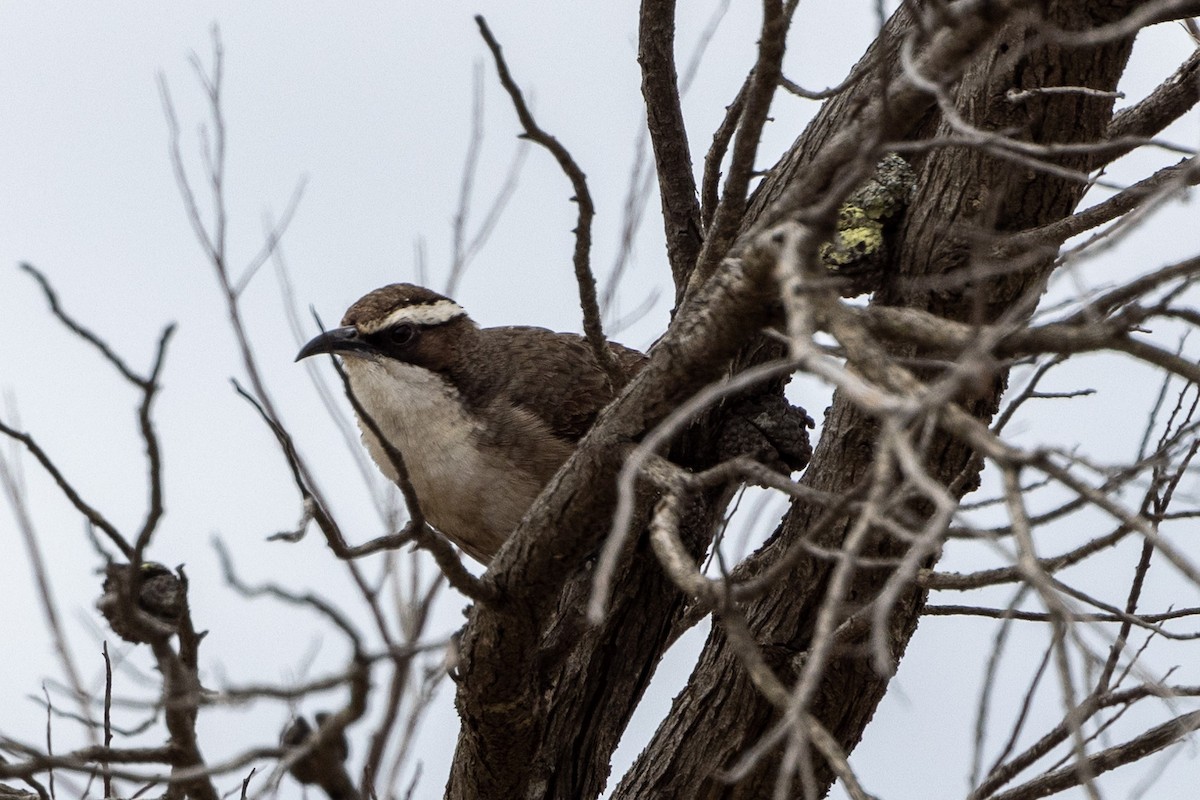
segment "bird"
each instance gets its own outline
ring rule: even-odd
[[[341,358],[352,394],[386,440],[401,455],[421,511],[431,525],[475,560],[487,565],[618,389],[584,336],[528,326],[480,327],[456,301],[422,286],[398,282],[373,290],[348,307],[339,327],[320,333],[300,349],[296,361],[326,352]],[[396,467],[384,446],[356,410],[364,444],[380,471],[393,482],[400,482]],[[647,359],[643,353],[616,343],[606,342],[624,380],[634,376]]]

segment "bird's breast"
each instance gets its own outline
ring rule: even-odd
[[[541,488],[543,480],[520,469],[501,452],[480,444],[489,438],[483,434],[483,421],[468,410],[457,390],[448,380],[426,369],[397,362],[363,361],[346,363],[354,394],[386,439],[401,455],[425,517],[439,530],[478,559],[486,562],[516,525]],[[393,460],[369,427],[359,419],[363,440],[375,463],[390,480],[399,481]]]

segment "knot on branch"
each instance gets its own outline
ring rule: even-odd
[[[294,761],[289,768],[289,773],[302,785],[318,785],[333,800],[357,800],[359,795],[345,768],[345,762],[348,756],[348,741],[342,729],[316,745]],[[287,747],[302,747],[314,733],[314,728],[304,717],[298,717],[281,733],[281,744]],[[318,712],[315,717],[319,729],[330,715],[325,712]]]
[[[186,606],[186,585],[183,580],[164,565],[154,562],[144,562],[135,568],[131,564],[113,563],[106,568],[102,596],[97,603],[97,607],[115,633],[124,640],[133,643],[150,643],[168,638],[178,631]]]
[[[816,424],[803,408],[790,405],[781,394],[769,393],[739,400],[732,408],[718,435],[718,452],[722,461],[743,456],[774,470],[786,474],[801,470],[808,464],[812,454],[812,448],[808,432]]]

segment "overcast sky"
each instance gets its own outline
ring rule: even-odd
[[[57,4],[9,0],[0,9],[0,384],[21,419],[87,497],[127,529],[145,513],[144,465],[134,426],[135,394],[96,356],[52,320],[35,285],[16,265],[27,260],[47,274],[69,309],[142,370],[165,323],[178,322],[156,410],[164,443],[168,515],[149,555],[168,564],[188,564],[196,624],[214,629],[203,650],[209,683],[290,678],[320,644],[309,674],[338,668],[345,648],[316,621],[264,601],[249,606],[222,586],[209,538],[223,537],[249,580],[274,580],[352,598],[345,576],[315,535],[295,546],[263,542],[298,516],[297,498],[268,432],[228,385],[241,372],[213,277],[187,223],[168,157],[167,130],[157,81],[162,75],[178,110],[191,175],[200,175],[197,132],[207,113],[189,58],[210,66],[214,23],[224,47],[231,264],[246,264],[262,244],[265,220],[279,217],[302,180],[305,192],[283,246],[300,303],[332,321],[359,295],[386,282],[417,280],[414,253],[423,249],[430,286],[444,286],[462,164],[468,143],[475,64],[484,64],[485,127],[474,217],[478,221],[517,152],[517,125],[471,17],[485,13],[542,125],[567,145],[587,174],[598,209],[593,264],[602,279],[617,253],[624,199],[642,124],[633,2],[418,3],[138,2]],[[889,798],[948,796],[966,785],[963,773],[928,779],[967,747],[976,686],[993,627],[957,628],[933,618],[921,624],[896,682],[854,759],[871,789]],[[461,283],[455,297],[484,325],[528,323],[569,331],[580,327],[570,260],[575,213],[568,184],[549,155],[527,152],[518,189],[491,239]],[[305,454],[318,463],[344,525],[362,540],[379,533],[360,485],[300,366],[269,267],[253,283],[244,298],[259,359]],[[25,551],[6,509],[0,512],[0,586],[5,587],[0,640],[9,644],[0,709],[3,731],[32,742],[42,739],[41,681],[62,676],[42,627]],[[76,655],[90,681],[100,676],[96,559],[78,518],[31,460],[26,460],[29,502]],[[807,0],[802,6],[784,71],[802,85],[818,89],[839,81],[873,36],[873,4]],[[736,3],[725,17],[684,105],[697,158],[754,57],[757,4]],[[661,301],[620,339],[645,348],[664,328],[671,289],[662,249],[657,199],[651,200],[616,310],[629,311],[656,290]],[[1167,209],[1147,233],[1053,290],[1065,295],[1102,281],[1131,257],[1160,264],[1200,248],[1194,207]],[[1025,426],[1029,436],[1048,429],[1070,442],[1078,425],[1108,425],[1120,456],[1138,433],[1122,426],[1112,398],[1130,378],[1102,369],[1086,375],[1104,397]],[[1181,28],[1162,26],[1140,43],[1124,88],[1135,98],[1168,74],[1192,46]],[[422,796],[438,796],[452,753],[457,721],[447,692],[418,744],[426,775]],[[643,742],[689,670],[701,631],[665,666],[633,728]],[[768,167],[816,108],[813,103],[779,97],[759,163]],[[275,709],[255,726],[233,727],[222,713],[202,721],[201,734],[221,730],[220,748],[272,742],[287,712]],[[718,3],[681,3],[680,49],[689,55]],[[442,605],[435,632],[442,636],[461,625],[462,599],[450,595]],[[1191,147],[1200,139],[1194,113],[1167,135]],[[1116,182],[1139,177],[1148,161],[1114,168]],[[618,755],[617,775],[641,746],[630,741]],[[963,710],[935,726],[930,708]],[[58,723],[63,749],[72,743],[69,724]],[[819,419],[824,399],[808,407]]]

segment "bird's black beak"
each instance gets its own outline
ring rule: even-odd
[[[355,327],[347,326],[326,331],[313,338],[301,348],[296,357],[295,362],[319,353],[349,353],[366,351],[370,349],[368,344],[361,339]]]

